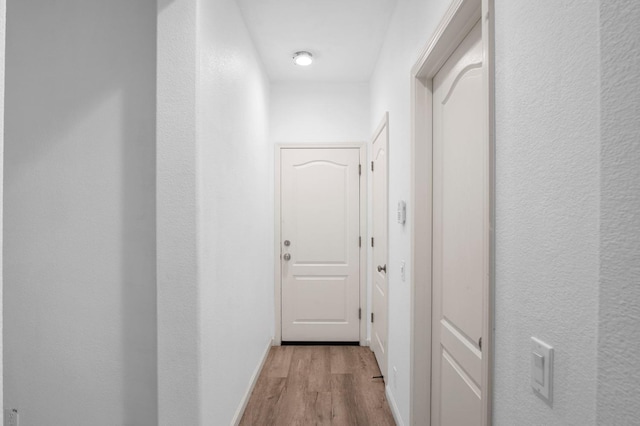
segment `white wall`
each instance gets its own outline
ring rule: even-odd
[[[496,424],[540,425],[595,424],[597,358],[599,253],[599,135],[598,4],[596,0],[563,3],[561,8],[556,1],[537,2],[496,0],[496,250],[494,407]],[[536,336],[555,347],[553,410],[534,395],[530,388],[530,336]]]
[[[408,201],[410,193],[410,144],[411,140],[410,119],[410,71],[424,45],[431,35],[449,4],[449,0],[441,0],[428,2],[416,0],[399,0],[371,82],[371,114],[369,130],[370,135],[379,124],[385,111],[389,111],[389,248],[389,333],[388,344],[389,354],[388,363],[390,372],[397,368],[397,380],[391,372],[387,384],[390,395],[404,424],[409,425],[410,398],[410,273],[411,269],[410,246],[411,218],[407,216],[407,225],[403,227],[393,220],[398,200]],[[401,280],[399,271],[400,261],[405,261],[407,269],[406,282]]]
[[[162,426],[172,426],[180,424],[200,425],[200,333],[198,303],[199,293],[197,271],[198,248],[197,243],[196,148],[196,0],[157,0],[157,168],[156,172],[157,226],[157,248],[158,424]]]
[[[640,3],[632,0],[614,2],[602,1],[600,7],[601,74],[600,78],[601,114],[600,229],[600,287],[598,361],[598,425],[636,424],[640,416],[640,355],[640,328],[638,324],[640,316],[640,86]]]
[[[155,135],[155,54],[156,6],[153,0],[74,1],[10,0],[8,6],[6,72],[5,216],[4,221],[5,359],[4,406],[19,409],[22,425],[156,425],[156,371],[154,143]]]
[[[198,17],[198,113],[197,118],[198,142],[199,262],[200,299],[199,305],[202,346],[201,425],[229,425],[249,385],[250,379],[272,339],[274,319],[273,306],[273,151],[268,139],[269,84],[235,0],[201,0]]]
[[[271,85],[270,120],[270,140],[275,143],[363,142],[369,140],[371,136],[369,125],[369,89],[367,83],[284,82],[276,82]]]
[[[4,162],[4,115],[5,93],[5,44],[6,22],[6,0],[1,0],[0,3],[0,200],[3,200],[3,190],[4,186],[3,182],[4,172],[3,174]],[[3,306],[2,302],[3,298],[3,273],[2,266],[3,246],[2,242],[4,233],[2,232],[3,226],[2,211],[3,213],[3,202],[0,202],[0,408],[2,408],[3,394],[3,350],[2,352],[3,344]]]
[[[496,0],[496,180],[496,311],[495,424],[595,424],[598,320],[600,169],[598,1],[563,4]],[[390,111],[390,205],[409,197],[409,70],[446,9],[448,1],[434,3],[400,0],[371,83],[372,129],[386,110]],[[400,281],[395,265],[409,258],[410,224],[404,229],[390,223],[390,302],[389,365],[398,367],[397,385],[389,381],[390,395],[406,425],[409,417],[409,285]],[[553,410],[533,395],[529,385],[529,337],[537,336],[556,347],[555,393]],[[623,330],[625,338],[638,340],[630,322],[638,306],[629,304]],[[638,236],[631,221],[611,235],[612,242],[620,232],[626,232],[629,242]],[[629,297],[630,285],[618,287],[617,297]],[[613,151],[610,164],[615,165],[623,151]],[[628,268],[626,282],[630,284],[637,271]],[[631,344],[616,353],[623,357],[633,349]],[[629,385],[625,393],[630,402],[635,395]],[[638,108],[629,100],[629,115]],[[613,328],[617,322],[607,321],[605,327]],[[637,164],[635,157],[627,157],[629,164]],[[621,58],[628,53],[621,48],[617,53]],[[610,303],[612,314],[619,300]],[[628,124],[631,135],[638,129]],[[626,252],[634,260],[637,252]],[[616,84],[615,90],[629,90]],[[633,38],[626,37],[627,48]],[[636,190],[626,181],[629,191]],[[629,151],[632,138],[625,145]]]

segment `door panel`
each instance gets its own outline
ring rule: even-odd
[[[359,341],[359,335],[359,204],[359,149],[281,149],[281,248],[283,256],[281,261],[282,273],[282,341]],[[291,256],[289,260],[284,259],[285,255]]]
[[[481,412],[481,402],[480,391],[477,386],[466,374],[463,368],[455,362],[453,356],[444,351],[441,358],[443,359],[441,371],[442,377],[442,403],[441,426],[480,426],[482,423],[482,418],[477,414]]]
[[[486,230],[487,170],[486,164],[488,151],[485,138],[483,98],[483,74],[484,70],[481,26],[478,22],[434,78],[433,113],[433,247],[432,416],[432,425],[482,425],[482,353],[480,345],[485,311],[483,296],[484,283],[488,275]]]
[[[387,352],[388,314],[388,287],[387,270],[379,271],[377,266],[384,266],[388,271],[387,260],[387,236],[388,228],[387,163],[388,135],[386,122],[375,138],[372,145],[372,155],[374,167],[372,174],[372,193],[373,197],[372,204],[373,211],[372,216],[373,224],[372,224],[374,243],[372,249],[373,260],[372,264],[373,268],[371,272],[373,279],[372,312],[374,316],[371,331],[371,346],[385,380],[387,376],[387,364],[388,356]]]

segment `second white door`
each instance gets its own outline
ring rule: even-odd
[[[388,296],[387,261],[388,205],[387,162],[388,140],[388,124],[386,116],[384,121],[374,136],[372,147],[372,205],[373,235],[371,241],[373,261],[372,279],[373,285],[372,289],[371,338],[371,346],[385,381],[387,374],[387,370]]]
[[[281,203],[282,341],[359,341],[360,276],[359,219],[360,213],[359,150],[347,148],[307,149],[281,149]]]

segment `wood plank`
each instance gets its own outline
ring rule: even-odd
[[[270,352],[263,368],[268,377],[287,377],[290,367],[292,357],[295,347],[291,346],[278,346],[271,348]]]
[[[272,378],[261,375],[257,382],[246,408],[239,426],[250,426],[260,424],[270,424],[269,421],[275,417],[275,410],[277,403],[281,396],[285,386],[286,378]]]
[[[312,347],[311,357],[308,375],[308,379],[307,390],[315,392],[331,392],[331,376],[330,353],[330,348],[326,346],[324,347]]]
[[[385,388],[382,380],[372,378],[380,374],[375,358],[369,348],[348,346],[288,346],[273,349],[269,354],[240,424],[244,426],[257,425],[263,426],[298,425],[349,425],[378,426],[395,425],[392,415],[385,397]]]
[[[332,424],[332,407],[331,403],[332,399],[332,395],[330,391],[326,392],[307,392],[305,396],[305,412],[303,424],[307,425],[328,426]]]
[[[350,346],[330,346],[330,352],[331,374],[352,374],[357,368],[357,352],[360,347]]]
[[[356,380],[352,374],[334,374],[331,381],[332,389],[332,410],[333,412],[332,425],[367,425],[368,421],[366,413],[363,406],[358,403],[358,396],[356,390]]]
[[[314,348],[309,346],[302,346],[298,347],[293,347],[293,352],[291,357],[290,368],[287,376],[284,390],[276,406],[276,413],[274,425],[291,425],[302,424],[305,414],[305,405],[304,401],[306,396],[308,384],[308,376],[310,369],[312,354]]]

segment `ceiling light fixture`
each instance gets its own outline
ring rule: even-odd
[[[308,66],[312,64],[313,60],[313,56],[310,52],[306,51],[299,51],[293,54],[293,60],[296,65],[303,66]]]

